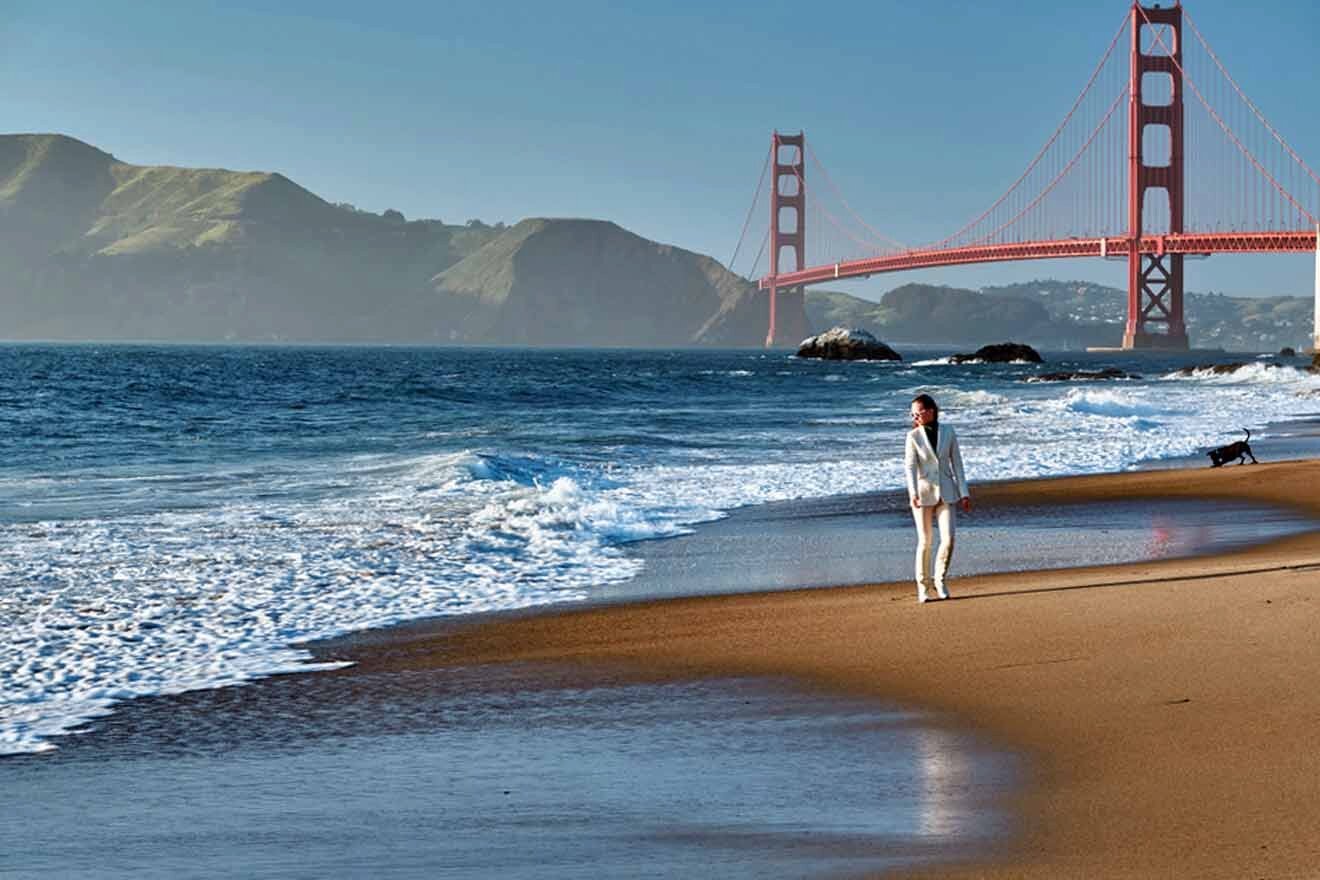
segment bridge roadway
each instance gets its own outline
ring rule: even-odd
[[[766,275],[757,283],[760,289],[792,287],[838,279],[855,278],[890,272],[955,265],[1005,261],[1084,257],[1127,257],[1130,249],[1130,238],[1116,236],[1099,238],[1082,238],[909,251],[811,267],[775,276]],[[1139,247],[1140,253],[1157,255],[1178,254],[1317,252],[1317,230],[1304,231],[1199,233],[1174,233],[1142,235]]]

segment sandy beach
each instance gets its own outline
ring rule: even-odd
[[[1320,692],[1313,686],[1320,673],[1320,531],[1212,557],[959,578],[951,584],[954,600],[918,606],[909,583],[684,599],[550,612],[429,631],[423,627],[334,650],[357,661],[353,675],[536,660],[574,664],[642,681],[780,675],[825,693],[879,698],[919,706],[1026,757],[1028,779],[1007,806],[1017,830],[976,863],[948,864],[915,876],[964,877],[1315,877],[1320,870],[1320,844],[1309,831],[1320,821]],[[992,484],[972,488],[979,509],[1016,505],[1179,497],[1271,503],[1320,518],[1320,461],[1306,460],[1217,469],[1167,470]]]

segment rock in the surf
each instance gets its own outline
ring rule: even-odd
[[[988,345],[979,348],[974,354],[953,354],[949,359],[951,363],[983,362],[990,363],[1006,363],[1019,362],[1042,363],[1043,359],[1037,351],[1029,345],[1010,342]]]
[[[798,357],[837,360],[902,360],[901,355],[867,331],[854,328],[835,327],[828,331],[803,340],[797,353]]]
[[[1051,372],[1025,378],[1025,382],[1101,381],[1105,380],[1128,379],[1138,380],[1142,378],[1140,374],[1132,374],[1115,367],[1106,367],[1098,370],[1083,370]]]

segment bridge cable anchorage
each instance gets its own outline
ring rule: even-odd
[[[1162,33],[1155,27],[1142,7],[1138,6],[1147,25],[1151,27],[1156,40],[1168,55],[1185,83],[1190,86],[1202,104],[1223,130],[1238,147],[1243,154],[1274,187],[1278,192],[1314,225],[1320,221],[1296,201],[1263,166],[1256,158],[1241,142],[1232,130],[1209,104],[1194,81],[1190,77],[1164,41]]]
[[[1105,114],[1084,143],[1068,162],[1033,200],[1027,204],[1015,215],[990,232],[977,239],[972,239],[967,246],[990,244],[992,239],[1001,232],[1015,224],[1042,201],[1072,169],[1088,150],[1098,135],[1108,124],[1114,113],[1128,94],[1126,86],[1116,97]]]
[[[1063,120],[1017,180],[988,208],[980,215],[950,235],[922,249],[929,250],[937,249],[957,239],[982,221],[1011,196],[1036,167],[1065,129],[1104,68],[1123,34],[1127,31],[1129,17],[1125,14],[1122,23],[1094,71]]]
[[[1230,74],[1194,23],[1190,15],[1184,10],[1183,15],[1196,37],[1235,92],[1282,147],[1311,178],[1315,182],[1320,186],[1320,178],[1272,125]]]
[[[911,250],[910,246],[887,236],[872,227],[852,208],[819,159],[812,147],[808,143],[807,151],[812,161],[844,207],[868,232],[875,236],[875,240],[897,248],[902,251]]]
[[[758,204],[772,156],[772,151],[767,153],[754,195],[753,201],[750,206],[737,243],[729,262],[726,267],[730,272],[734,272],[734,265],[742,246],[756,208]]]

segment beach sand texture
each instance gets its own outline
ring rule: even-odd
[[[1016,820],[1016,832],[978,862],[920,869],[910,876],[1019,878],[1114,877],[1276,878],[1320,876],[1320,632],[1320,531],[1218,556],[1113,566],[979,576],[952,580],[953,601],[918,605],[910,583],[675,600],[542,613],[349,647],[360,672],[541,659],[608,667],[637,680],[717,676],[786,676],[826,692],[873,696],[931,709],[941,721],[969,726],[991,742],[1026,755],[1026,779],[1007,807]],[[978,507],[1186,496],[1267,502],[1320,517],[1320,461],[1292,461],[1217,469],[1151,471],[973,486]]]

